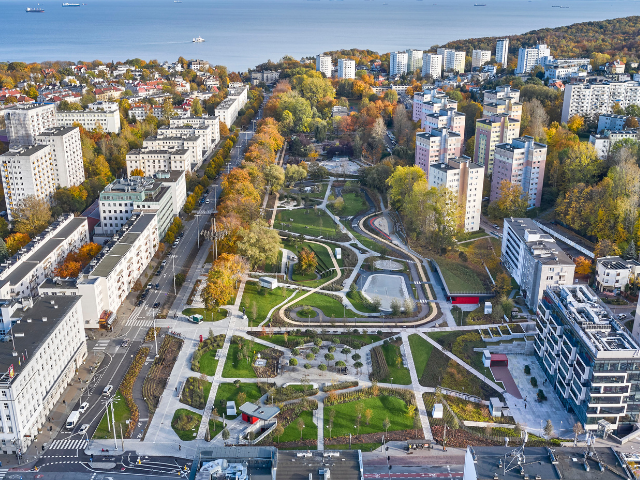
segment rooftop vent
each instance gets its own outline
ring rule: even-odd
[[[42,316],[42,321],[44,322],[48,322],[46,321],[48,320],[46,316],[44,316],[43,318]]]

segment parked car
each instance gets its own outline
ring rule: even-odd
[[[627,315],[623,313],[618,315],[618,319],[623,319],[627,317]]]
[[[87,402],[83,402],[79,408],[78,411],[82,414],[84,414],[89,407],[89,403]]]
[[[90,426],[89,424],[83,424],[80,428],[78,432],[78,433],[82,435],[86,433],[88,430]]]
[[[158,308],[160,307],[160,303],[159,302],[155,302],[157,303],[154,303],[153,308]]]
[[[160,287],[159,283],[156,283],[155,285],[155,289],[158,290],[160,289]]]
[[[107,396],[109,396],[113,390],[113,385],[107,385],[103,390],[102,395]]]

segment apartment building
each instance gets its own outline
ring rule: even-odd
[[[519,121],[522,119],[522,110],[523,106],[522,103],[511,100],[513,99],[504,98],[491,103],[485,103],[483,106],[483,117],[486,118],[498,115],[506,115]]]
[[[498,115],[492,115],[487,118],[477,119],[476,124],[474,162],[482,166],[485,170],[485,175],[489,176],[493,172],[493,168],[495,149],[498,144],[505,143],[511,143],[512,140],[518,137],[520,129],[520,121],[514,118],[510,118],[508,114],[500,114]]]
[[[501,64],[502,68],[506,68],[508,64],[508,56],[509,38],[505,39],[501,39],[497,40],[496,45],[496,53],[495,57],[497,63]]]
[[[458,204],[464,212],[464,216],[462,228],[467,232],[477,231],[480,227],[481,204],[484,178],[483,167],[473,163],[469,157],[463,156],[455,159],[448,159],[443,163],[438,163],[431,165],[428,178],[429,186],[438,188],[443,187],[449,189],[456,195]]]
[[[56,127],[42,131],[36,137],[36,143],[46,145],[50,147],[55,173],[55,180],[56,184],[62,187],[70,187],[80,185],[85,179],[80,132],[78,127]]]
[[[407,72],[413,75],[417,69],[422,69],[423,63],[423,50],[406,49],[407,57]]]
[[[87,219],[83,217],[75,217],[71,214],[65,214],[55,221],[12,257],[6,260],[0,267],[0,299],[19,299],[25,297],[37,296],[38,286],[45,278],[53,275],[53,270],[63,262],[67,254],[79,248],[90,241]]]
[[[439,115],[441,110],[457,111],[457,102],[451,99],[445,94],[441,92],[437,92],[429,95],[425,93],[423,97],[424,101],[421,102],[421,113],[420,118],[421,124],[421,128],[425,128],[427,120],[427,116],[435,114]],[[462,130],[457,133],[464,133],[464,126]]]
[[[443,65],[443,59],[442,55],[427,53],[423,53],[422,72],[423,77],[430,75],[434,80],[441,77]]]
[[[442,91],[433,85],[425,85],[422,86],[422,91],[414,93],[413,102],[412,117],[413,121],[421,121],[423,117],[424,104],[427,102],[434,102],[447,96]],[[431,110],[430,106],[424,113],[432,113],[436,110]],[[457,109],[457,102],[452,101],[451,107],[455,103]]]
[[[472,50],[472,68],[480,68],[491,60],[491,51],[479,50]]]
[[[579,115],[586,118],[590,118],[598,114],[611,114],[613,104],[616,103],[625,108],[632,104],[640,105],[640,83],[632,81],[624,82],[593,83],[589,84],[584,83],[568,84],[565,86],[564,97],[561,121],[565,124],[573,115]]]
[[[520,74],[530,73],[536,65],[543,64],[546,58],[551,56],[549,47],[544,44],[539,44],[534,47],[530,48],[521,47],[519,50],[517,67],[515,73]]]
[[[266,84],[273,84],[278,81],[280,76],[280,72],[276,71],[263,71],[259,72],[252,72],[251,77],[252,85],[257,85],[262,82]]]
[[[440,109],[437,113],[428,113],[423,116],[422,127],[427,133],[431,133],[435,129],[447,128],[451,131],[460,135],[462,141],[464,141],[464,134],[466,117],[464,113],[458,112],[456,108],[448,107],[444,109]]]
[[[600,426],[614,432],[621,437],[632,431],[640,411],[640,346],[627,329],[615,320],[610,311],[587,285],[548,287],[538,305],[536,313],[536,333],[534,343],[535,354],[550,384],[558,395],[564,407],[575,414],[586,430],[595,431]]]
[[[510,100],[516,102],[520,102],[520,90],[514,89],[509,85],[502,85],[497,87],[493,90],[485,90],[483,93],[483,104],[492,103],[496,102],[499,100]]]
[[[192,163],[189,169],[194,170],[198,168],[202,163],[203,159],[203,152],[207,150],[205,146],[205,138],[199,135],[183,136],[178,135],[169,136],[176,131],[170,128],[158,129],[157,136],[151,137],[147,137],[143,143],[143,150],[171,150],[182,149],[190,151],[191,159]],[[189,133],[193,133],[193,130],[189,131],[180,127],[174,127],[175,129]]]
[[[343,79],[355,79],[356,66],[354,60],[344,59],[338,59],[338,78]]]
[[[178,171],[191,172],[193,163],[191,150],[183,148],[176,148],[158,149],[147,148],[130,150],[126,156],[127,172],[127,176],[131,177],[133,170],[142,170],[146,176],[152,176],[161,171]]]
[[[589,141],[594,147],[600,159],[606,159],[610,152],[611,148],[617,141],[625,139],[631,139],[635,141],[640,140],[640,131],[636,129],[632,129],[630,130],[622,130],[614,131],[604,130],[601,135],[590,135]]]
[[[584,74],[591,72],[592,68],[590,63],[590,59],[586,58],[578,58],[556,59],[550,56],[543,64],[545,72],[545,77],[551,81],[561,80],[562,81],[567,81],[572,77],[578,76],[579,72],[584,72]]]
[[[208,116],[204,115],[199,117],[192,116],[176,117],[171,117],[169,126],[172,127],[191,126],[199,128],[211,127],[211,135],[210,146],[215,146],[220,140],[220,119],[216,116]]]
[[[610,293],[620,293],[629,282],[631,277],[636,278],[640,272],[640,262],[634,259],[627,260],[617,256],[609,256],[607,257],[601,257],[596,260],[596,287],[598,291]]]
[[[150,177],[131,177],[127,179],[118,179],[106,186],[99,197],[100,223],[94,228],[94,242],[103,243],[109,240],[112,236],[117,234],[136,212],[147,212],[156,214],[157,218],[156,222],[159,238],[162,239],[174,219],[174,201],[172,197],[172,189],[164,185],[161,180]]]
[[[51,202],[56,189],[55,168],[51,153],[51,148],[47,145],[33,145],[31,146],[20,146],[14,147],[0,156],[0,162],[2,166],[2,181],[7,208],[8,219],[13,221],[14,211],[19,202],[31,195],[44,200]]]
[[[504,179],[511,183],[520,185],[524,194],[528,194],[528,209],[540,206],[542,188],[547,152],[547,145],[535,142],[531,136],[525,136],[514,139],[509,143],[498,144],[495,149],[493,174],[491,188],[490,200],[494,201],[500,197],[500,185]]]
[[[390,70],[389,72],[390,76],[406,74],[407,72],[408,60],[408,56],[407,52],[397,51],[399,52],[390,52]]]
[[[119,107],[117,103],[111,102],[99,101],[88,105],[86,110],[80,111],[60,111],[56,112],[56,125],[63,127],[72,127],[76,123],[80,124],[85,130],[94,130],[97,126],[101,127],[104,132],[111,133],[119,133],[121,128]]]
[[[441,48],[437,48],[437,55],[442,55],[443,59],[444,72],[452,71],[458,73],[464,73],[465,63],[466,57],[465,52],[459,52],[449,49]]]
[[[227,98],[216,107],[215,111],[215,115],[230,128],[237,118],[239,111],[246,105],[248,98],[248,86],[243,86],[231,87],[228,88],[228,93]]]
[[[48,417],[69,383],[76,377],[76,372],[87,356],[87,351],[80,298],[72,296],[65,297],[43,296],[20,305],[15,301],[2,307],[4,333],[11,332],[11,341],[0,344],[0,398],[2,413],[0,417],[0,440],[3,454],[23,454],[43,429]]]
[[[187,197],[186,182],[186,172],[178,170],[170,171],[166,170],[156,172],[153,176],[154,179],[159,182],[165,187],[169,188],[171,198],[173,207],[173,215],[178,216],[184,205]]]
[[[528,306],[531,310],[535,309],[546,288],[550,286],[572,285],[575,271],[575,265],[565,252],[557,245],[553,237],[543,232],[533,220],[528,218],[507,218],[504,222],[504,226],[502,242],[502,263],[520,287],[523,296]]]
[[[609,114],[601,114],[598,116],[597,133],[600,133],[604,130],[615,131],[619,131],[624,130],[625,125],[628,118],[631,118],[625,115]]]
[[[416,135],[416,141],[415,164],[421,168],[425,173],[428,180],[430,167],[434,164],[440,163],[444,163],[449,159],[457,158],[461,156],[462,144],[462,138],[460,134],[450,131],[446,128],[435,128],[430,133],[424,132],[418,132]]]
[[[29,145],[34,145],[36,142],[36,136],[45,130],[56,126],[56,113],[54,104],[32,103],[30,104],[19,104],[4,110],[4,115],[7,134],[9,141],[10,147]]]
[[[330,55],[316,55],[316,70],[324,74],[326,78],[331,78],[332,74],[332,59]]]

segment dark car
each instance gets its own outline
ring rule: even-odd
[[[159,283],[156,283],[155,285],[155,289],[158,290],[160,289],[160,287]]]
[[[101,461],[112,462],[116,461],[116,458],[113,456],[103,456],[102,458],[101,456]]]
[[[136,306],[141,306],[143,304],[143,300],[139,300],[136,304]]]
[[[155,302],[157,303],[154,303],[153,308],[158,308],[160,307],[160,303],[159,302]]]

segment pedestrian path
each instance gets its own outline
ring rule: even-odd
[[[96,350],[102,350],[106,349],[111,339],[102,339],[104,340],[99,340],[96,345],[93,349]]]
[[[323,395],[321,398],[317,397],[318,402],[318,407],[316,413],[317,437],[317,450],[324,450],[324,399],[327,395]]]
[[[7,473],[9,469],[7,468],[0,468],[0,480],[4,478]]]
[[[50,444],[49,450],[66,450],[85,449],[89,443],[85,440],[55,440]]]
[[[427,413],[422,394],[422,390],[419,384],[419,378],[417,374],[411,351],[407,332],[403,331],[401,334],[404,348],[406,355],[405,355],[408,366],[410,372],[412,389],[413,389],[416,402],[417,409],[420,416],[421,423],[423,428],[424,438],[431,441],[433,438],[429,422]]]

